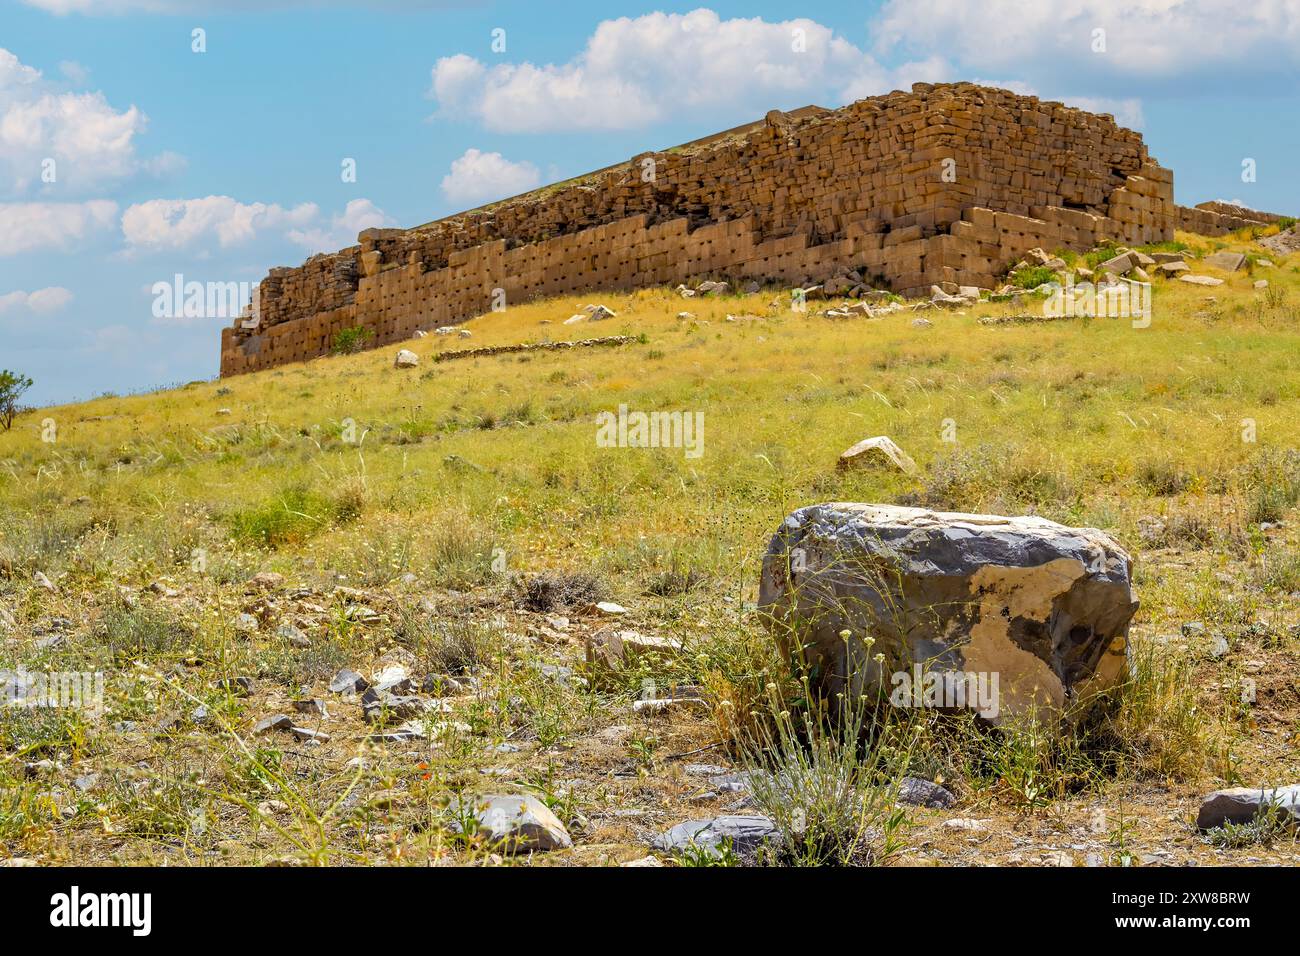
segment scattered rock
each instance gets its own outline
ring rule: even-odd
[[[911,326],[915,328],[922,329],[933,328],[934,323],[924,318],[919,317],[912,320]]]
[[[943,821],[942,826],[947,829],[974,832],[982,832],[987,830],[989,821],[970,818],[953,818]]]
[[[641,713],[658,714],[673,710],[694,707],[707,707],[707,702],[701,697],[696,696],[678,697],[668,697],[639,699],[633,702],[632,709],[634,713]]]
[[[1178,275],[1178,281],[1205,286],[1215,286],[1223,284],[1224,280],[1207,276],[1187,274]]]
[[[247,583],[248,587],[252,589],[263,590],[272,590],[281,588],[284,583],[284,576],[280,573],[269,571],[264,571],[253,576]]]
[[[957,798],[945,788],[930,781],[909,776],[903,779],[898,792],[898,801],[906,804],[936,809],[949,809],[957,803]]]
[[[417,354],[407,349],[398,350],[394,365],[398,368],[409,368],[418,366],[419,362],[419,358]]]
[[[650,654],[658,654],[666,659],[681,652],[681,643],[673,639],[642,634],[637,631],[606,629],[588,637],[586,644],[586,661],[591,667],[614,672],[621,670],[626,665],[633,664]]]
[[[1230,272],[1234,272],[1241,268],[1246,262],[1246,257],[1241,253],[1226,251],[1219,251],[1206,256],[1201,261],[1206,265]]]
[[[57,593],[57,588],[45,574],[40,571],[36,571],[33,575],[32,579],[34,584],[39,587],[50,593]]]
[[[286,641],[293,646],[301,648],[309,648],[313,644],[304,631],[295,626],[290,624],[281,624],[277,630],[277,636]]]
[[[299,712],[322,718],[329,717],[326,702],[318,698],[294,700],[293,705],[295,710]]]
[[[477,822],[479,834],[492,843],[511,853],[564,849],[572,846],[572,839],[561,821],[544,803],[530,795],[507,795],[499,794],[472,798],[472,805],[464,808],[458,799],[453,801],[451,809],[454,816],[459,817],[469,810]],[[459,830],[462,823],[458,818],[453,825]]]
[[[887,436],[877,436],[862,440],[842,453],[837,461],[837,468],[841,470],[864,467],[883,467],[893,469],[908,474],[914,474],[917,469],[916,463]]]
[[[606,615],[623,615],[628,613],[628,609],[616,603],[607,601],[602,601],[594,604],[594,608],[598,613]]]
[[[824,671],[830,693],[842,691],[847,653],[853,694],[881,690],[897,705],[974,710],[992,722],[1045,707],[1058,714],[1070,695],[1110,687],[1126,673],[1126,634],[1137,605],[1132,593],[1129,556],[1111,537],[1095,529],[1069,528],[1041,518],[947,513],[885,505],[838,503],[804,507],[787,518],[772,540],[763,561],[758,607],[769,614],[783,648],[802,647],[810,666],[833,661]],[[875,642],[868,648],[862,638],[869,633]]]
[[[342,669],[332,678],[329,688],[330,692],[343,694],[350,693],[361,693],[370,686],[368,681],[361,675],[349,669]]]
[[[1197,817],[1197,827],[1203,831],[1229,824],[1242,824],[1252,822],[1263,813],[1272,811],[1282,821],[1293,827],[1300,826],[1300,784],[1273,788],[1232,788],[1214,791],[1203,798]]]
[[[680,853],[689,851],[693,848],[714,857],[722,856],[722,847],[729,844],[733,852],[743,857],[753,856],[766,844],[780,840],[780,831],[770,818],[760,815],[724,815],[709,819],[691,820],[678,824],[654,839],[651,844],[654,849],[664,852]]]
[[[253,728],[254,735],[262,735],[275,730],[288,730],[294,727],[292,718],[282,712],[259,720]]]

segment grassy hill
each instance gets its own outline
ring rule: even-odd
[[[796,507],[831,500],[902,502],[947,510],[1027,513],[1108,530],[1134,554],[1141,610],[1134,626],[1135,686],[1102,731],[1056,737],[1033,727],[990,736],[969,723],[930,717],[907,723],[911,772],[942,781],[962,799],[959,812],[914,811],[898,829],[900,862],[1041,862],[1057,852],[1150,862],[1296,860],[1295,845],[1246,834],[1232,847],[1206,841],[1187,825],[1200,793],[1221,783],[1293,783],[1300,774],[1300,637],[1295,627],[1300,563],[1293,508],[1300,494],[1300,256],[1267,255],[1244,234],[1219,240],[1179,235],[1199,255],[1220,247],[1251,253],[1250,268],[1229,275],[1193,262],[1194,272],[1227,279],[1215,288],[1157,279],[1150,328],[1113,318],[986,326],[978,318],[1042,310],[1033,300],[847,320],[794,312],[780,292],[688,299],[663,289],[529,303],[473,320],[471,339],[434,335],[410,342],[420,367],[395,369],[393,347],[162,392],[32,411],[0,437],[0,610],[0,667],[105,673],[106,714],[15,709],[0,718],[0,855],[55,861],[520,861],[458,834],[444,807],[453,793],[525,790],[540,795],[568,825],[576,846],[534,862],[623,862],[647,855],[643,838],[685,819],[725,812],[738,794],[712,791],[695,764],[745,766],[743,735],[801,699],[753,609],[760,555],[781,519]],[[325,689],[341,667],[367,674],[390,665],[453,679],[425,690],[443,703],[420,740],[373,744],[359,704]],[[599,446],[596,415],[628,409],[703,413],[703,451]],[[681,641],[681,652],[652,654],[610,677],[582,667],[584,638],[610,625]],[[834,468],[839,452],[868,435],[890,435],[921,465],[918,477]],[[630,345],[434,361],[443,350],[623,334]],[[646,680],[702,686],[706,702],[651,715],[631,709]],[[321,744],[253,726],[279,711],[330,736]],[[618,314],[600,323],[562,324],[592,301]],[[978,833],[942,826],[952,815],[988,821]],[[323,699],[329,717],[295,711],[294,700]],[[589,607],[596,599],[617,602],[629,613],[610,616]],[[249,695],[223,680],[251,678]]]

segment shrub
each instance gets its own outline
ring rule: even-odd
[[[773,694],[773,720],[741,747],[754,804],[779,827],[781,838],[768,850],[770,863],[799,866],[879,864],[902,849],[901,828],[907,817],[896,805],[898,786],[909,765],[912,739],[910,722],[889,721],[865,698],[836,697],[836,703],[812,703],[794,717]]]
[[[367,344],[374,336],[374,331],[359,325],[341,330],[335,334],[332,346],[333,353],[341,355],[354,354],[365,349]]]

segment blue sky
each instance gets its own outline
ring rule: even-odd
[[[1300,211],[1294,156],[1300,155],[1300,5],[1294,0],[1071,0],[1067,2],[905,0],[871,3],[565,3],[563,13],[544,3],[337,2],[293,0],[0,0],[0,367],[20,369],[37,380],[29,399],[40,405],[215,376],[222,318],[178,319],[154,316],[152,285],[181,273],[189,282],[257,282],[269,268],[352,243],[359,229],[382,224],[409,226],[759,117],[767,110],[816,103],[830,107],[923,80],[976,80],[1110,112],[1143,132],[1154,155],[1174,172],[1179,202],[1224,198],[1287,214]],[[356,182],[343,182],[342,163],[355,159]],[[206,52],[192,51],[194,29],[205,32]],[[1241,179],[1244,159],[1254,159],[1255,182]]]

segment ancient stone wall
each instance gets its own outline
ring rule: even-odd
[[[721,276],[789,284],[820,281],[846,265],[903,294],[927,293],[931,285],[991,287],[1007,266],[1029,248],[1086,248],[1105,238],[1137,243],[1170,239],[1180,218],[1172,201],[1172,174],[1152,161],[1139,134],[1117,126],[1112,117],[972,84],[917,85],[910,91],[865,99],[835,111],[809,108],[666,152],[648,153],[591,176],[413,229],[367,230],[353,248],[314,257],[301,267],[274,269],[261,286],[258,316],[222,331],[223,376],[324,355],[340,330],[363,325],[376,346],[408,338],[415,330],[460,322],[488,311],[502,295],[507,306],[539,296],[664,284]]]
[[[1195,207],[1175,206],[1178,230],[1209,236],[1220,236],[1244,228],[1270,225],[1287,217],[1219,201],[1202,202]]]

